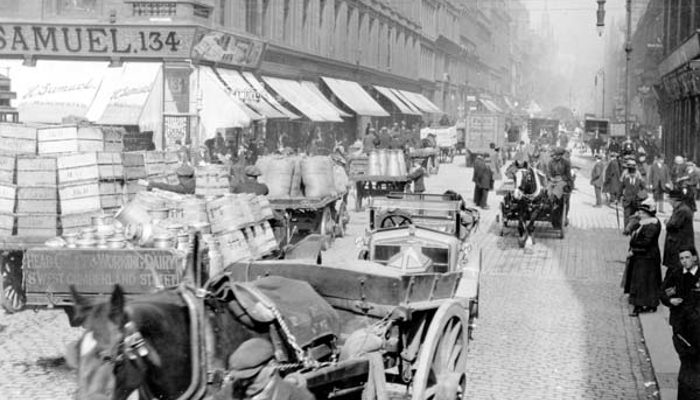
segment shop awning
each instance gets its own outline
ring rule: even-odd
[[[442,114],[443,112],[433,103],[422,94],[408,91],[400,91],[410,101],[424,113],[435,114]]]
[[[401,90],[395,89],[391,89],[391,92],[399,99],[411,110],[418,115],[422,115],[423,111],[411,102],[408,98]]]
[[[269,119],[275,119],[288,118],[285,114],[270,105],[266,100],[253,86],[248,83],[238,71],[227,69],[214,69],[214,71],[220,78],[233,96],[250,108]]]
[[[299,82],[292,80],[263,76],[263,80],[280,96],[311,120],[318,122],[342,122],[341,116],[326,104],[327,100],[320,98],[312,91],[306,88]]]
[[[331,101],[326,98],[315,83],[310,81],[301,81],[301,85],[308,91],[313,92],[314,96],[314,100],[318,100],[319,106],[328,109],[332,110],[342,117],[348,118],[352,116],[334,105]]]
[[[278,102],[265,88],[263,84],[250,72],[243,72],[242,75],[247,82],[249,84],[273,107],[277,110],[284,114],[287,118],[294,119],[301,118],[299,116],[289,110]]]
[[[9,74],[12,79],[12,89],[17,92],[16,106],[22,122],[49,123],[61,123],[63,118],[70,116],[85,118],[103,80],[103,75],[107,69],[107,63],[103,62],[71,61],[58,61],[40,60],[35,67],[27,67],[20,64],[11,64]]]
[[[399,109],[402,114],[415,115],[420,115],[421,113],[414,110],[410,107],[402,100],[389,88],[384,87],[375,85],[374,88],[381,94],[385,97],[393,104]]]
[[[484,106],[488,111],[495,113],[503,113],[503,110],[493,102],[491,100],[485,99],[479,99],[479,100]]]
[[[112,71],[108,72],[103,81],[100,91],[96,97],[89,114],[96,123],[103,125],[138,125],[148,99],[152,92],[156,79],[159,75],[161,64],[155,63],[125,63],[116,77],[111,77]],[[103,104],[104,94],[107,94],[107,101]],[[161,92],[153,95],[162,96]]]
[[[263,117],[249,109],[229,94],[221,81],[214,74],[210,69],[203,68],[200,75],[200,87],[202,98],[202,106],[200,114],[202,127],[204,128],[204,137],[211,138],[215,136],[217,129],[241,127],[249,126],[253,120],[263,119]]]
[[[329,88],[338,98],[342,102],[360,116],[386,117],[390,116],[358,83],[350,81],[325,77],[321,78]]]

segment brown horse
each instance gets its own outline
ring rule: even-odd
[[[72,288],[74,301],[74,324],[84,326],[85,332],[75,349],[78,371],[78,399],[101,400],[124,400],[137,390],[141,399],[177,399],[188,390],[193,378],[189,311],[186,303],[177,291],[172,289],[126,299],[120,286],[116,286],[107,301],[93,302],[83,297]],[[268,327],[236,317],[222,302],[208,299],[205,304],[206,314],[217,343],[210,355],[209,365],[225,370],[227,358],[241,342],[253,337],[268,337]]]

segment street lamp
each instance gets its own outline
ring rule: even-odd
[[[604,6],[606,2],[606,0],[596,0],[598,4],[596,28],[597,28],[598,36],[602,36],[604,32],[604,27],[605,11]]]

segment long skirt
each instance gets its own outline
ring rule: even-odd
[[[661,271],[660,264],[655,257],[651,257],[633,256],[628,259],[623,278],[624,292],[629,294],[629,301],[631,305],[642,307],[657,307],[659,303],[661,280]]]

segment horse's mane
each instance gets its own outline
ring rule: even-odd
[[[172,324],[179,324],[183,319],[187,320],[187,312],[185,303],[179,294],[173,290],[165,290],[154,293],[135,297],[126,302],[126,309],[130,317],[145,336],[160,336],[175,328]]]

